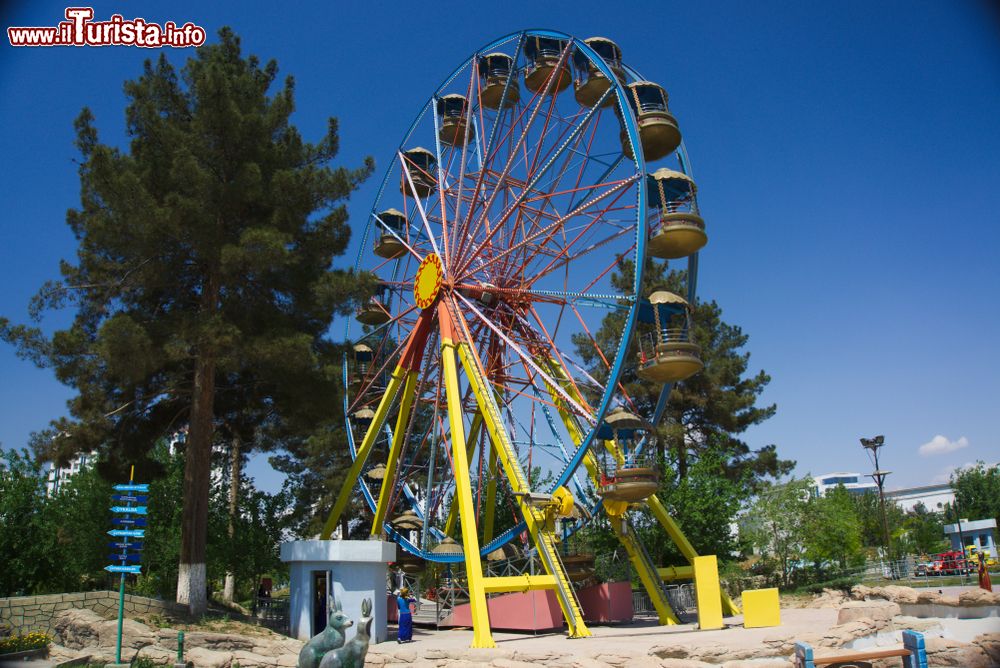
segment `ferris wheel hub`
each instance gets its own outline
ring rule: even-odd
[[[435,253],[430,253],[422,260],[415,275],[413,292],[416,305],[422,309],[428,308],[435,302],[443,282],[443,267],[440,257]]]

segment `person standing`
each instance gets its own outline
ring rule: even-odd
[[[979,587],[985,590],[992,592],[992,588],[990,576],[988,571],[984,552],[980,551],[978,554],[978,571]]]
[[[415,600],[409,596],[409,588],[405,586],[400,589],[397,597],[398,617],[398,624],[397,643],[412,642],[412,615],[411,604],[415,603]]]

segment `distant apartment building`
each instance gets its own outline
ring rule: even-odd
[[[55,463],[51,463],[47,471],[46,488],[46,495],[51,496],[57,493],[63,484],[70,478],[77,473],[93,464],[96,459],[96,452],[79,455],[70,460],[65,467],[58,467]]]

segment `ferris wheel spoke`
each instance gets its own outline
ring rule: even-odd
[[[561,388],[557,386],[554,380],[544,372],[538,364],[518,345],[487,318],[480,310],[461,294],[456,295],[474,315],[479,318],[491,329],[538,374],[548,382],[550,382],[575,411],[590,421],[594,420],[591,415]]]
[[[436,254],[440,255],[440,251],[436,243],[434,234],[431,230],[427,215],[422,204],[408,167],[406,158],[400,150],[397,154],[399,158],[403,175],[408,185],[414,200],[415,205],[420,215],[427,238],[433,249]]]
[[[536,94],[534,107],[517,143],[511,150],[506,163],[498,179],[497,186],[491,194],[484,207],[476,227],[481,226],[487,215],[500,188],[503,184],[512,165],[519,149],[524,145],[530,129],[537,116],[554,82],[554,75],[562,70],[566,60],[572,48],[574,41],[570,40],[560,55],[556,68],[550,72],[543,89]],[[498,229],[504,220],[503,216],[494,230]],[[555,103],[555,96],[552,96],[551,105]],[[464,229],[469,230],[468,223]]]
[[[556,231],[569,220],[608,197],[623,190],[638,179],[638,174],[617,183],[608,189],[593,198],[582,203],[568,213],[549,225],[526,237],[515,245],[485,260],[481,260],[475,270],[480,271],[513,253],[524,249],[534,242],[541,240],[543,243],[549,240]],[[457,280],[464,280],[468,277],[468,273],[459,272]],[[479,251],[483,250],[489,239],[485,239],[479,246]],[[463,267],[461,272],[467,272],[468,267]]]

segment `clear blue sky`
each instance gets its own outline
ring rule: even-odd
[[[986,2],[703,2],[449,3],[342,2],[332,3],[94,2],[96,19],[116,12],[158,23],[193,21],[211,33],[228,24],[242,36],[245,50],[272,59],[297,78],[297,124],[307,138],[319,138],[330,114],[341,119],[341,163],[354,166],[373,154],[382,170],[419,107],[457,64],[490,39],[526,27],[548,27],[583,37],[602,34],[620,42],[627,62],[666,88],[690,153],[711,241],[701,257],[699,296],[718,300],[727,318],[750,334],[751,363],[774,377],[762,400],[778,404],[777,416],[746,435],[752,446],[778,443],[780,455],[798,460],[797,474],[871,470],[857,438],[885,433],[889,488],[931,483],[967,461],[999,459],[1000,297],[1000,23]],[[4,36],[0,48],[0,282],[0,314],[23,322],[29,298],[46,279],[56,278],[59,259],[74,257],[75,243],[64,221],[66,209],[79,204],[72,122],[84,104],[93,108],[104,142],[124,142],[122,81],[139,75],[142,60],[159,52],[127,47],[12,49]],[[63,411],[70,393],[51,376],[0,347],[0,444],[16,448]],[[53,26],[63,17],[64,4],[0,0],[2,26]],[[352,221],[363,222],[377,186],[374,178],[350,202]],[[280,483],[266,464],[251,467],[266,488]],[[45,320],[48,329],[67,321],[65,313]],[[179,64],[190,52],[168,53]],[[355,244],[341,264],[353,262]]]

